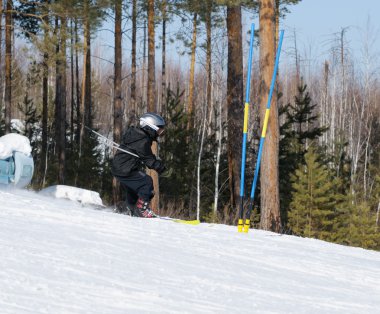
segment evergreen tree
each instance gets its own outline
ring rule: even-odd
[[[41,128],[39,127],[40,116],[37,112],[37,109],[33,101],[29,96],[27,92],[24,97],[23,103],[18,103],[18,108],[20,112],[24,114],[24,129],[22,135],[26,136],[29,140],[32,148],[32,154],[37,152],[38,140],[40,133]]]
[[[310,96],[307,90],[307,85],[303,84],[298,87],[298,93],[294,99],[294,104],[288,104],[280,108],[280,117],[285,115],[285,120],[280,129],[280,137],[279,160],[280,182],[281,218],[284,226],[286,226],[287,220],[287,213],[291,199],[291,191],[292,191],[290,179],[291,176],[303,161],[307,149],[307,145],[316,140],[327,130],[327,127],[315,125],[319,116],[313,112],[317,104],[313,104]]]
[[[189,206],[189,199],[191,187],[191,177],[195,159],[194,154],[196,146],[195,141],[190,142],[185,148],[183,144],[190,137],[192,137],[193,130],[189,131],[186,126],[188,117],[183,108],[182,99],[184,92],[180,92],[177,87],[176,93],[167,88],[165,110],[164,118],[167,124],[165,128],[165,135],[160,142],[160,149],[159,153],[168,169],[166,173],[169,177],[164,176],[160,178],[160,189],[162,198],[161,202],[166,210],[174,206],[175,214],[185,216],[191,216],[190,212],[183,210]]]
[[[330,171],[318,161],[318,155],[314,146],[310,146],[305,156],[305,164],[300,165],[291,179],[293,191],[289,214],[289,226],[294,233],[302,236],[313,237],[324,240],[333,240],[333,233],[334,220],[336,216],[336,208],[342,197],[335,191],[335,187],[339,185],[339,181],[332,178]]]
[[[342,244],[361,247],[369,249],[380,249],[380,234],[377,229],[376,220],[376,213],[372,211],[368,203],[364,202],[356,204],[351,195],[346,197],[344,205],[339,212],[339,216],[336,227],[337,233],[335,241]]]
[[[343,187],[347,194],[344,205],[340,210],[339,218],[336,225],[337,233],[336,242],[352,246],[357,246],[369,249],[380,249],[380,232],[379,228],[380,210],[380,149],[375,149],[380,147],[379,141],[380,136],[378,131],[380,128],[376,118],[372,126],[375,131],[372,140],[371,147],[375,147],[369,157],[368,167],[366,171],[368,176],[368,183],[367,190],[364,190],[363,185],[356,181],[355,186],[350,180],[350,169],[349,164],[343,162],[335,163],[335,166],[342,164],[338,169],[337,173],[347,181]],[[338,151],[345,151],[336,146]],[[353,189],[357,193],[352,193]],[[343,161],[345,156],[342,154]]]
[[[99,147],[99,143],[98,139],[94,134],[89,132],[83,140],[82,146],[79,148],[75,141],[68,144],[67,157],[67,182],[66,184],[92,190],[101,192],[102,182],[102,170],[106,163],[103,158],[104,154]],[[81,158],[79,163],[78,161],[78,152],[81,148]]]

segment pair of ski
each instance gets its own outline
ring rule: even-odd
[[[244,211],[243,207],[244,203],[244,180],[246,156],[246,148],[248,128],[249,104],[250,84],[251,76],[252,58],[254,34],[254,25],[252,22],[251,30],[250,46],[248,64],[248,71],[246,89],[246,97],[244,111],[243,138],[242,147],[242,151],[240,195],[241,200],[238,223],[238,232],[243,232],[248,233],[251,223],[250,217],[252,212],[255,193],[260,167],[261,157],[263,149],[270,112],[271,102],[276,79],[279,60],[283,38],[284,30],[281,30],[277,49],[275,63],[269,93],[265,114],[257,159],[252,186],[249,205],[244,219],[243,215]]]
[[[200,221],[198,220],[185,220],[173,218],[169,217],[161,216],[155,214],[155,216],[150,218],[145,218],[148,219],[158,219],[175,222],[176,223],[187,224],[192,225],[196,225],[200,224]],[[133,216],[126,212],[116,212],[118,213],[127,215],[132,217],[136,217],[138,216]]]
[[[154,213],[154,217],[148,218],[145,219],[153,219],[157,218],[158,219],[170,221],[183,224],[196,225],[200,224],[200,220],[185,220],[162,216],[155,214]],[[117,205],[113,212],[126,215],[133,217],[139,217],[132,214],[133,210],[124,202],[122,202]]]

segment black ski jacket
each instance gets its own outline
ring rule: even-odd
[[[137,157],[119,150],[117,150],[112,163],[112,174],[119,177],[128,176],[133,171],[140,170],[144,164],[148,168],[156,170],[160,175],[165,169],[165,167],[161,161],[156,158],[152,151],[151,147],[152,143],[155,139],[141,128],[132,126],[125,131],[122,138],[122,142],[120,146],[121,149],[128,151],[139,156]]]

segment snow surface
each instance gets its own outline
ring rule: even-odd
[[[276,234],[259,230],[252,230],[247,234],[239,234],[235,226],[204,224],[195,226],[179,224],[164,220],[136,218],[93,209],[69,200],[58,199],[23,190],[0,191],[0,314],[34,313],[103,314],[148,313],[367,313],[380,313],[380,253],[357,248],[345,247],[316,240]]]
[[[26,156],[30,156],[32,149],[30,145],[29,139],[26,137],[16,133],[10,133],[0,137],[0,159],[4,159],[12,156],[13,155],[13,151],[17,151],[22,153],[26,155]]]

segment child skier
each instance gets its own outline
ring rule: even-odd
[[[141,116],[138,127],[131,126],[123,133],[122,142],[119,148],[122,149],[117,151],[114,157],[112,165],[112,174],[120,183],[126,192],[126,201],[117,205],[117,212],[125,212],[133,216],[152,218],[156,216],[150,207],[150,202],[154,195],[153,181],[151,177],[141,170],[145,167],[156,170],[158,174],[163,173],[166,169],[164,165],[153,153],[151,147],[153,141],[157,141],[158,137],[163,135],[164,131],[165,123],[164,119],[160,115],[153,113],[146,113]]]

